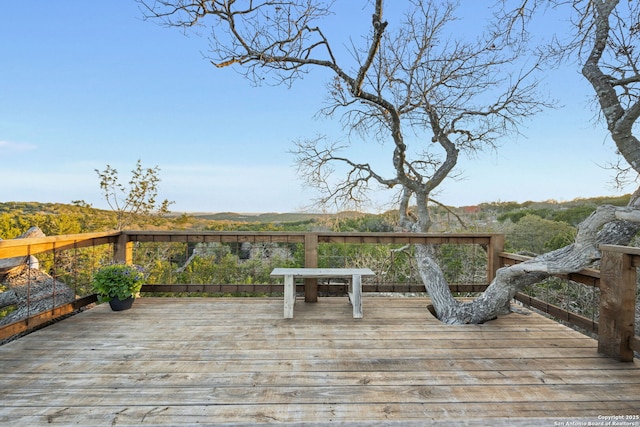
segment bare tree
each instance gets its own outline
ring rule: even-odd
[[[325,191],[322,201],[350,202],[363,200],[372,184],[399,189],[400,224],[407,230],[427,232],[432,224],[428,206],[434,190],[453,174],[460,155],[496,147],[503,137],[517,133],[520,122],[550,105],[538,94],[536,76],[547,53],[536,55],[528,47],[527,20],[541,3],[525,1],[510,11],[506,0],[504,12],[473,39],[468,35],[459,39],[446,30],[456,23],[455,3],[424,0],[410,0],[400,3],[408,9],[388,23],[383,0],[365,1],[370,14],[369,32],[358,40],[350,40],[350,48],[345,59],[322,26],[330,18],[334,2],[307,0],[237,2],[233,1],[140,0],[148,18],[161,19],[165,24],[186,29],[198,26],[210,29],[210,60],[217,67],[233,66],[254,82],[259,83],[269,76],[276,83],[293,84],[296,79],[314,67],[330,71],[332,77],[327,86],[327,102],[321,113],[330,117],[339,116],[349,136],[357,135],[371,142],[392,143],[389,158],[394,171],[386,177],[373,165],[339,153],[348,143],[328,142],[324,136],[296,142],[295,152],[302,176],[311,184]],[[634,211],[605,207],[598,211],[581,226],[575,244],[519,265],[501,269],[485,293],[471,303],[458,302],[452,295],[440,269],[434,261],[430,246],[418,246],[416,252],[421,275],[440,319],[449,323],[478,323],[509,311],[509,301],[517,291],[552,274],[579,270],[600,256],[597,250],[598,233],[605,224],[612,223],[606,236],[614,236],[612,229],[634,231],[621,218],[634,219]],[[607,20],[611,13],[585,0],[587,5],[581,22],[593,22],[594,29],[601,14]],[[344,177],[335,183],[328,180],[335,165],[347,168]],[[584,38],[584,42],[608,36],[607,27]],[[620,242],[621,233],[607,241]]]
[[[156,199],[158,191],[159,175],[160,167],[148,168],[143,168],[140,160],[138,160],[135,167],[131,172],[131,176],[127,187],[119,181],[118,171],[108,164],[104,171],[95,170],[100,179],[100,185],[103,195],[109,206],[116,214],[116,230],[122,230],[132,222],[137,215],[149,216],[154,211],[160,216],[168,213],[171,202],[166,199],[159,203]]]

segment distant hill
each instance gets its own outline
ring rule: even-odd
[[[10,202],[0,202],[0,214],[6,213],[39,214],[45,215],[52,214],[84,214],[88,211],[110,214],[112,211],[97,209],[87,205],[77,204],[52,203],[30,202],[18,202],[12,201]]]
[[[196,212],[194,213],[184,213],[187,215],[200,219],[218,221],[245,222],[274,223],[282,223],[307,221],[334,216],[330,214],[310,213],[242,213],[226,212],[214,213]]]
[[[186,212],[173,212],[163,218],[140,217],[129,228],[168,230],[172,229],[195,230],[213,229],[222,230],[260,230],[266,225],[272,229],[302,230],[331,226],[336,223],[347,224],[354,229],[378,230],[382,224],[392,224],[397,216],[391,211],[377,215],[348,211],[335,214],[294,212],[284,213]],[[38,225],[48,234],[64,234],[89,231],[101,231],[113,229],[115,222],[115,215],[112,211],[93,208],[85,203],[77,202],[72,204],[27,202],[0,202],[0,237],[7,238],[20,234],[27,226]],[[449,207],[433,206],[434,231],[451,220],[451,211],[469,223],[486,224],[496,219],[510,219],[514,221],[527,214],[533,214],[545,218],[564,221],[574,225],[590,214],[596,207],[603,204],[626,205],[631,197],[627,195],[611,197],[577,198],[571,201],[561,202],[551,200],[541,201],[484,203],[476,206]]]

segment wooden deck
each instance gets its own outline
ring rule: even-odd
[[[537,314],[512,314],[483,325],[449,326],[441,324],[427,312],[427,299],[364,297],[365,319],[354,319],[346,298],[322,298],[315,305],[298,301],[293,319],[282,319],[283,301],[277,298],[211,299],[189,298],[140,298],[129,312],[111,312],[108,305],[101,305],[0,347],[0,425],[23,426],[58,425],[249,425],[283,423],[294,425],[326,424],[371,425],[509,425],[556,426],[606,422],[604,417],[623,416],[616,421],[640,426],[640,414],[640,363],[620,363],[596,354],[597,342]]]

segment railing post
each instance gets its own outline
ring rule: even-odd
[[[304,250],[305,258],[305,268],[317,268],[318,264],[318,233],[306,233],[305,236]],[[305,294],[305,302],[317,302],[317,279],[311,278],[304,278]]]
[[[505,238],[503,234],[493,234],[490,238],[489,248],[487,248],[487,281],[489,285],[494,279],[496,275],[497,269],[501,268],[500,261],[500,253],[504,252],[504,248]]]
[[[600,248],[602,252],[601,264],[600,295],[600,312],[598,332],[598,352],[624,362],[633,362],[633,352],[630,345],[630,340],[634,335],[634,323],[636,292],[636,272],[631,262],[631,255],[624,253],[624,247],[620,247],[603,244]]]
[[[125,233],[121,232],[119,236],[117,242],[114,246],[114,260],[119,263],[132,264],[133,262],[133,242],[129,241],[128,237]]]

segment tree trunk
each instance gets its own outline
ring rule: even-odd
[[[482,323],[509,312],[510,303],[516,293],[526,287],[539,282],[552,275],[578,272],[601,258],[598,246],[602,241],[612,244],[627,244],[637,230],[640,219],[640,210],[605,205],[600,207],[580,225],[575,242],[568,246],[542,255],[522,263],[498,269],[496,277],[481,296],[470,302],[461,302],[453,298],[442,272],[433,259],[428,246],[418,246],[416,256],[419,270],[427,291],[432,300],[437,317],[444,323],[455,324]]]

